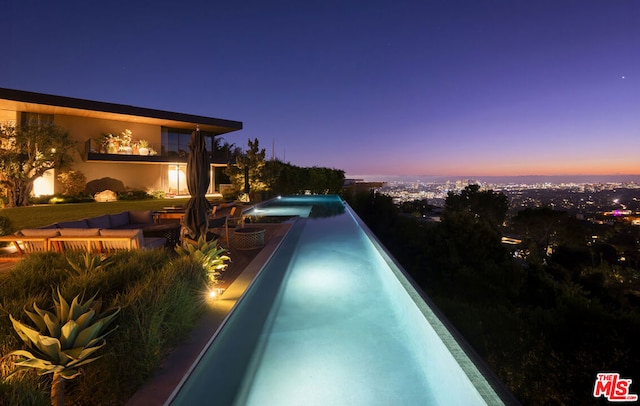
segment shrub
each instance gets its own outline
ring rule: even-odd
[[[57,204],[76,203],[80,203],[93,202],[94,200],[89,196],[76,195],[74,196],[68,196],[61,194],[57,194],[53,195],[43,195],[35,197],[31,197],[29,200],[29,204]]]
[[[132,190],[134,191],[121,192],[117,194],[118,200],[142,200],[151,199],[154,197],[145,191],[139,190]]]
[[[157,190],[150,192],[150,194],[154,199],[165,199],[166,197],[166,192],[161,190]]]
[[[96,299],[97,294],[86,300],[78,294],[70,303],[57,291],[57,300],[54,295],[54,313],[41,309],[34,302],[32,311],[24,310],[36,327],[25,324],[9,315],[14,328],[26,348],[13,351],[7,355],[18,357],[15,362],[16,372],[32,369],[39,371],[39,375],[52,374],[51,401],[54,405],[64,405],[64,382],[80,376],[79,367],[93,362],[99,358],[95,353],[106,345],[105,336],[112,332],[106,330],[113,321],[121,309],[115,308],[101,312],[101,301]]]
[[[13,330],[8,314],[21,314],[25,306],[30,307],[36,302],[39,308],[52,307],[51,288],[58,286],[63,297],[72,297],[85,292],[98,292],[106,306],[122,308],[118,316],[118,330],[112,334],[101,358],[92,363],[89,368],[81,367],[82,375],[67,384],[67,400],[69,404],[123,404],[159,367],[162,360],[174,345],[186,336],[203,310],[207,275],[201,264],[188,257],[176,258],[165,251],[131,251],[114,254],[111,265],[105,266],[96,259],[81,253],[60,254],[56,253],[31,254],[17,264],[12,272],[0,276],[0,383],[0,405],[4,399],[18,399],[11,404],[36,404],[48,390],[50,383],[31,373],[3,381],[10,369],[9,361],[2,357],[15,349],[20,340]]]
[[[85,175],[80,171],[73,170],[69,170],[61,173],[57,176],[58,181],[59,181],[63,188],[63,194],[67,196],[76,196],[81,194],[85,189],[87,180]]]
[[[218,239],[208,242],[201,236],[198,241],[193,243],[187,243],[183,246],[177,246],[175,250],[177,254],[183,257],[190,257],[192,260],[201,265],[206,272],[210,283],[217,283],[222,271],[229,265],[224,262],[230,260],[229,256],[225,255],[226,250],[218,245]]]
[[[12,230],[11,222],[9,218],[8,217],[0,216],[0,236],[2,236],[11,234]]]
[[[48,204],[51,199],[55,197],[54,195],[41,195],[39,196],[34,196],[30,197],[29,202],[31,204]]]

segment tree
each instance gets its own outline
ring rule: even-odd
[[[259,149],[259,142],[257,138],[254,141],[248,140],[248,149],[245,154],[241,155],[236,158],[236,166],[228,162],[226,173],[229,177],[236,190],[243,191],[246,193],[254,193],[268,190],[268,183],[264,176],[264,168],[266,164],[265,159],[266,154],[265,149]]]
[[[516,216],[512,219],[512,228],[526,239],[534,243],[537,251],[537,257],[542,259],[547,257],[548,248],[556,242],[555,239],[566,225],[569,217],[567,213],[563,211],[556,211],[548,207],[541,207],[539,208],[528,208],[518,212]]]
[[[71,153],[76,143],[66,130],[58,126],[52,125],[25,125],[17,127],[10,124],[0,125],[0,186],[7,198],[9,207],[20,206],[26,206],[35,180],[49,170],[67,168],[73,160]]]
[[[464,212],[471,213],[476,220],[486,222],[492,227],[499,227],[504,222],[508,208],[508,201],[505,194],[491,190],[480,191],[479,185],[475,184],[467,186],[460,194],[449,193],[445,203],[445,214],[449,213]]]
[[[503,193],[491,191],[480,191],[478,185],[469,185],[459,194],[449,193],[445,203],[445,208],[438,230],[441,234],[441,238],[434,242],[434,258],[440,259],[443,272],[449,269],[448,278],[457,284],[456,289],[466,285],[465,295],[476,294],[476,300],[495,300],[499,297],[511,298],[515,296],[523,283],[523,274],[509,257],[507,251],[501,242],[502,236],[500,228],[505,219],[508,206],[507,198]]]
[[[235,143],[230,143],[222,138],[214,137],[213,142],[212,149],[212,155],[215,162],[226,162],[228,163],[234,161],[238,156],[242,155],[242,149],[234,144]]]

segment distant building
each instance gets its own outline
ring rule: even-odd
[[[361,179],[345,179],[343,186],[343,188],[347,192],[351,193],[352,195],[361,192],[368,192],[374,189],[378,189],[384,186],[386,182],[366,182]]]
[[[199,127],[207,141],[207,150],[211,152],[214,137],[242,129],[242,122],[110,103],[0,88],[0,123],[11,123],[17,125],[35,121],[55,124],[68,130],[72,137],[79,141],[73,169],[81,171],[89,181],[107,177],[121,181],[127,188],[151,191],[163,191],[169,194],[183,195],[188,193],[186,182],[186,163],[191,133]],[[34,184],[34,193],[45,195],[59,192],[55,173],[47,173]],[[212,156],[210,193],[218,192],[219,182],[216,182],[216,175],[227,163]],[[116,138],[130,130],[131,140],[128,147],[117,142],[106,143],[103,134],[112,134]],[[148,144],[147,148],[141,148],[143,139]]]

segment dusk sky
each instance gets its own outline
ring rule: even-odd
[[[246,147],[247,139],[258,138],[271,158],[273,144],[276,157],[300,166],[322,166],[346,170],[347,176],[380,175],[439,175],[462,176],[507,175],[640,174],[640,0],[556,0],[276,1],[68,1],[11,0],[1,8],[0,23],[3,47],[0,68],[0,87],[124,104],[243,121],[244,130],[227,135],[227,141]]]

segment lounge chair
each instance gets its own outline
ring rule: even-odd
[[[235,214],[237,209],[235,206],[231,208],[229,215],[217,218],[212,218],[209,220],[209,224],[208,228],[211,230],[216,229],[220,229],[220,233],[224,232],[227,248],[229,245],[229,228],[241,224],[242,216],[236,217]]]

